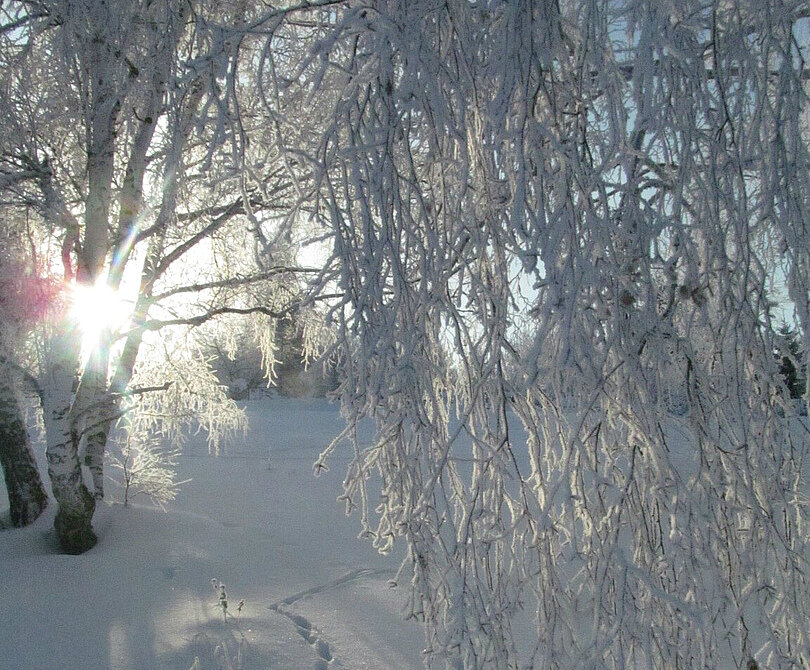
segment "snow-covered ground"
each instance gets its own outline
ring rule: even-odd
[[[315,479],[311,464],[342,425],[337,409],[323,401],[262,400],[248,403],[251,431],[218,458],[208,456],[202,437],[190,440],[178,468],[179,479],[191,478],[164,513],[138,497],[128,509],[119,504],[102,504],[94,523],[100,539],[95,549],[79,557],[59,555],[51,528],[55,504],[33,527],[0,532],[0,668],[9,670],[122,669],[129,670],[235,668],[247,670],[406,669],[422,667],[423,638],[420,624],[403,619],[404,588],[388,586],[400,563],[399,556],[381,556],[357,536],[358,518],[345,516],[337,498],[348,457],[338,454],[330,471]],[[233,616],[224,621],[211,579],[225,583]],[[110,497],[120,499],[120,492],[110,486]],[[235,610],[242,599],[246,602],[237,617]],[[0,482],[0,501],[6,499]]]

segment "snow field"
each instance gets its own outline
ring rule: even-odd
[[[94,522],[100,542],[81,557],[58,555],[52,527],[55,505],[30,528],[0,532],[0,560],[5,587],[0,598],[0,669],[17,670],[128,670],[238,668],[244,670],[413,669],[422,667],[423,636],[420,624],[403,619],[404,589],[388,586],[401,559],[377,554],[368,543],[357,539],[358,519],[344,516],[338,497],[344,462],[335,458],[332,469],[317,479],[312,475],[312,462],[341,427],[338,409],[322,401],[291,401],[272,399],[248,404],[252,428],[218,459],[208,455],[202,435],[188,441],[178,468],[178,479],[190,479],[164,514],[139,497],[128,509],[119,504],[101,505]],[[225,622],[210,580],[219,579],[226,585],[231,615]],[[238,616],[235,609],[242,598],[246,603]],[[115,500],[119,492],[110,485],[109,496]]]

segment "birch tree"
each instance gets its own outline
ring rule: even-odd
[[[412,589],[411,614],[426,623],[427,665],[458,668],[803,667],[810,665],[806,457],[808,432],[796,415],[773,354],[776,315],[769,297],[784,282],[808,352],[808,164],[806,118],[807,3],[796,1],[605,2],[601,1],[475,2],[344,2],[322,21],[312,54],[294,80],[328,122],[319,136],[299,138],[313,182],[308,201],[335,249],[324,279],[341,295],[330,313],[340,332],[338,351],[345,377],[339,390],[351,440],[357,422],[371,416],[378,427],[374,444],[354,444],[355,456],[344,483],[346,505],[359,510],[364,532],[382,552],[404,539]],[[672,408],[671,390],[683,391],[684,407]]]
[[[166,402],[178,412],[150,429],[176,436],[170,423],[187,423],[192,412],[211,433],[214,445],[222,432],[242,426],[244,417],[198,360],[184,370],[165,364],[159,374],[143,354],[149,349],[168,361],[164,338],[148,334],[176,331],[171,340],[188,337],[187,352],[196,352],[189,331],[202,324],[247,314],[270,320],[283,314],[299,280],[278,251],[288,220],[277,213],[288,186],[271,134],[262,134],[268,118],[255,116],[257,94],[242,66],[254,56],[244,37],[261,28],[265,38],[286,14],[286,10],[259,14],[245,3],[181,2],[41,1],[3,4],[2,51],[6,67],[2,171],[7,206],[34,216],[51,253],[52,275],[61,275],[65,288],[64,308],[39,329],[44,346],[40,377],[50,479],[58,507],[56,530],[64,551],[80,553],[96,543],[91,523],[96,500],[103,496],[103,455],[112,427],[123,412],[135,417],[139,401],[166,390]],[[87,320],[76,319],[75,304],[83,290],[120,296],[128,281],[137,288],[129,294],[131,317],[121,324],[107,324],[88,347]]]

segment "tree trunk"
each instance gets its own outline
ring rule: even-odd
[[[46,453],[53,494],[59,505],[54,525],[62,549],[68,554],[80,554],[92,548],[97,540],[91,524],[96,502],[84,484],[78,452],[78,436],[74,427],[71,412],[75,374],[75,361],[79,360],[79,338],[65,326],[62,331],[53,338],[48,377],[43,385],[43,414],[46,432],[47,446]]]
[[[86,436],[85,449],[85,463],[90,471],[93,487],[93,495],[96,500],[102,500],[104,496],[104,459],[109,433],[114,421],[110,416],[115,410],[115,404],[111,399],[107,400],[103,398],[99,400],[103,403],[98,420],[95,426],[90,428]]]
[[[109,348],[110,332],[106,331],[100,335],[99,341],[86,364],[74,402],[73,421],[81,430],[79,451],[84,454],[84,463],[89,469],[92,478],[93,494],[97,501],[104,498],[104,458],[108,436],[116,418],[117,405],[107,386],[107,373],[109,362]]]
[[[44,489],[14,386],[6,374],[0,374],[0,464],[3,470],[9,499],[11,524],[15,527],[26,526],[38,518],[47,505],[48,499]]]

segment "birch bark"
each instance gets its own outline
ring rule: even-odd
[[[16,391],[7,370],[0,368],[0,461],[4,474],[9,500],[11,525],[15,527],[25,526],[36,520],[47,506],[48,499],[43,486],[28,434]]]
[[[49,476],[54,497],[59,505],[54,525],[62,549],[68,554],[80,554],[93,547],[97,539],[91,523],[95,507],[95,500],[84,484],[78,450],[79,439],[72,414],[74,388],[77,381],[76,363],[80,354],[80,340],[66,315],[50,342],[49,360],[43,386],[42,404],[47,444],[46,452]]]

